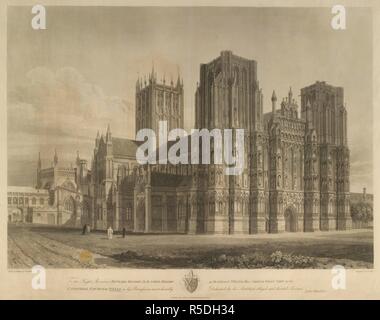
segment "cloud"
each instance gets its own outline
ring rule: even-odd
[[[373,173],[372,150],[372,145],[370,144],[362,143],[361,145],[352,143],[349,146],[351,151],[350,164],[350,183],[351,191],[357,192],[361,191],[363,187],[366,187],[368,192],[373,192]]]
[[[43,127],[55,130],[60,129],[72,134],[72,129],[78,130],[78,123],[85,122],[85,127],[98,127],[100,123],[103,125],[110,121],[115,122],[115,126],[114,130],[120,134],[128,134],[126,121],[122,121],[128,119],[128,113],[132,112],[132,106],[124,100],[118,97],[107,96],[100,87],[87,81],[76,69],[67,67],[60,69],[54,72],[47,68],[42,67],[38,67],[29,71],[26,75],[24,83],[12,90],[9,95],[10,104],[8,110],[9,112],[10,130],[19,126],[21,113],[24,120],[36,120],[36,127],[40,128]]]
[[[17,167],[17,163],[22,163],[34,157],[41,151],[43,159],[50,159],[55,147],[61,155],[62,160],[68,161],[74,158],[77,149],[84,156],[89,158],[91,155],[95,137],[98,130],[105,131],[107,124],[110,124],[113,136],[133,137],[134,127],[134,110],[133,105],[120,97],[107,95],[100,87],[86,80],[84,76],[75,69],[70,67],[62,68],[54,71],[44,67],[38,67],[29,71],[18,86],[10,89],[8,93],[8,164],[11,174],[9,183],[21,180],[15,176],[25,174],[24,168]]]

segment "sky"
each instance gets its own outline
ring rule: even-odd
[[[274,89],[280,102],[291,86],[299,105],[300,89],[317,81],[325,81],[331,85],[344,87],[346,107],[348,112],[348,141],[351,152],[351,192],[361,192],[363,187],[372,192],[373,165],[372,160],[372,24],[370,8],[347,8],[347,30],[333,30],[330,24],[332,16],[330,8],[251,8],[189,7],[185,8],[151,7],[47,7],[47,30],[35,30],[31,28],[31,7],[8,7],[7,89],[8,95],[8,185],[35,185],[36,163],[40,151],[44,168],[50,166],[56,148],[60,162],[70,165],[75,163],[76,152],[90,161],[97,131],[105,133],[108,123],[114,136],[134,138],[134,120],[135,86],[137,79],[148,75],[154,65],[158,78],[176,81],[179,72],[184,83],[185,101],[185,129],[191,130],[194,120],[194,95],[201,63],[207,63],[220,55],[221,50],[230,50],[237,55],[258,61],[258,79],[264,94],[264,113],[271,110],[271,94]]]

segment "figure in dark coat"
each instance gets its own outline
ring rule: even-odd
[[[124,226],[122,232],[123,238],[127,237],[126,236],[126,229]]]
[[[85,235],[86,233],[87,226],[86,223],[83,227],[82,231],[82,235]]]

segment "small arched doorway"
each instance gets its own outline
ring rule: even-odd
[[[144,232],[145,230],[145,213],[146,215],[145,208],[145,199],[144,197],[140,197],[137,199],[136,210],[136,218],[134,231],[137,232]]]
[[[76,205],[75,201],[72,196],[67,196],[64,201],[63,204],[63,208],[62,212],[60,212],[58,219],[58,224],[63,224],[72,226],[75,225],[76,215]]]
[[[285,219],[285,231],[288,232],[297,232],[297,227],[298,223],[297,219],[297,215],[294,209],[292,208],[287,208],[285,211],[284,217]]]

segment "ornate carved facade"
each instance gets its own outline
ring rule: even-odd
[[[138,165],[135,159],[137,143],[131,140],[123,139],[125,145],[116,154],[112,147],[114,143],[109,131],[105,138],[97,138],[93,166],[92,182],[94,193],[94,226],[105,228],[107,224],[119,230],[123,227],[136,232],[170,232],[224,234],[327,230],[344,230],[352,227],[349,211],[349,150],[347,144],[347,114],[343,99],[343,89],[318,82],[301,90],[301,117],[291,89],[278,108],[276,95],[273,90],[271,112],[263,114],[263,96],[257,77],[257,62],[239,57],[225,50],[218,58],[200,67],[200,77],[195,96],[195,128],[245,129],[245,166],[242,174],[237,176],[224,175],[224,165]],[[183,126],[183,86],[178,79],[176,86],[158,83],[153,70],[146,85],[138,80],[136,88],[136,130],[147,127],[158,131],[158,120],[167,120],[169,129]]]

